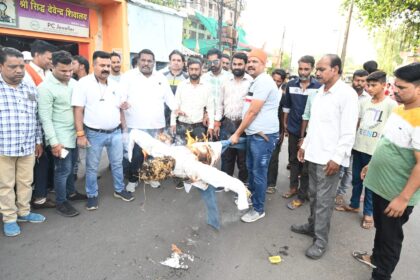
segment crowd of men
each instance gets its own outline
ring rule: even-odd
[[[30,209],[55,208],[57,213],[66,217],[73,217],[80,214],[71,201],[87,200],[87,210],[96,210],[99,206],[98,169],[103,149],[106,148],[113,180],[114,197],[127,202],[132,201],[139,181],[138,173],[145,159],[141,147],[134,145],[131,162],[126,160],[128,133],[134,128],[156,136],[165,130],[184,144],[187,130],[194,137],[216,140],[230,140],[233,145],[246,137],[246,150],[229,148],[222,156],[221,170],[232,176],[237,165],[239,178],[251,191],[250,210],[241,217],[242,222],[251,223],[265,217],[265,196],[276,192],[279,153],[284,137],[288,136],[288,156],[290,168],[289,189],[281,195],[288,200],[287,207],[292,210],[308,202],[311,208],[307,223],[290,226],[293,232],[310,236],[314,242],[306,251],[306,256],[317,260],[326,252],[333,210],[355,213],[359,212],[361,193],[365,189],[361,226],[366,229],[376,227],[373,255],[363,251],[353,251],[354,258],[373,268],[372,279],[389,279],[399,259],[403,238],[403,228],[420,196],[420,63],[413,63],[395,70],[394,99],[390,98],[386,72],[378,70],[374,62],[366,62],[366,70],[354,71],[352,87],[341,80],[342,64],[338,55],[327,54],[317,61],[307,54],[298,60],[298,76],[288,81],[286,71],[276,68],[270,75],[266,73],[267,54],[262,49],[253,49],[248,54],[237,52],[230,57],[213,48],[205,55],[208,72],[203,73],[203,59],[196,57],[186,60],[183,54],[175,50],[169,56],[169,67],[156,72],[154,52],[147,49],[140,51],[132,69],[125,73],[121,72],[121,56],[117,53],[94,51],[92,73],[87,58],[72,55],[38,39],[31,47],[32,61],[25,63],[23,53],[13,48],[5,47],[0,49],[0,205],[5,236],[20,235],[19,222],[42,223],[46,218]],[[86,150],[85,194],[77,192],[75,186],[80,148]],[[349,186],[353,188],[349,205],[344,201],[344,194]],[[55,202],[48,197],[49,188],[55,190]],[[160,187],[160,182],[143,182],[154,188]],[[183,189],[183,181],[178,181],[175,188]]]

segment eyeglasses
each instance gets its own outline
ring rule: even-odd
[[[221,60],[217,59],[212,61],[207,61],[207,63],[209,66],[213,65],[217,65],[221,62],[219,61]]]

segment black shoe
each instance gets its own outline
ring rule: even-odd
[[[175,190],[180,190],[184,189],[184,183],[185,182],[181,181],[179,182],[178,182],[175,188],[177,189]]]
[[[68,196],[68,200],[73,201],[87,200],[87,196],[86,194],[82,194],[76,191],[76,192]]]
[[[314,243],[312,246],[307,249],[305,255],[309,258],[316,260],[321,258],[325,252],[326,250],[326,248],[322,247],[320,247]]]
[[[58,204],[57,204],[56,208],[56,212],[61,215],[67,217],[73,217],[79,215],[79,212],[67,201],[62,202],[64,203]]]
[[[301,234],[307,235],[311,237],[314,237],[314,233],[313,229],[310,228],[309,224],[305,224],[301,225],[292,225],[290,229],[291,229],[291,231],[296,233]]]
[[[287,164],[286,169],[289,170],[290,170],[291,166],[290,164],[291,163]]]
[[[129,192],[125,190],[124,190],[120,192],[114,192],[114,197],[122,199],[124,201],[128,202],[134,200],[134,196]]]
[[[56,207],[56,203],[52,200],[48,198],[47,197],[45,202],[41,204],[37,203],[36,204],[34,199],[31,204],[32,204],[32,209],[39,209],[54,208]]]
[[[98,197],[91,197],[89,198],[88,196],[86,209],[89,210],[89,211],[98,209]]]

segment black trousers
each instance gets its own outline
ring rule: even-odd
[[[46,198],[48,193],[48,188],[54,189],[54,162],[53,157],[50,146],[44,145],[44,151],[41,157],[35,161],[34,170],[34,179],[33,183],[34,185],[33,196],[35,198]]]
[[[413,208],[412,206],[407,207],[402,216],[398,218],[391,218],[385,215],[384,211],[391,202],[374,193],[373,194],[373,217],[376,230],[374,242],[374,246],[371,258],[372,264],[374,264],[377,268],[372,271],[372,278],[375,280],[386,280],[391,279],[391,275],[395,268],[399,260],[402,246],[403,238],[404,240],[403,226],[408,220]]]
[[[307,199],[308,195],[308,188],[309,182],[308,171],[308,167],[307,162],[303,163],[299,162],[297,157],[299,137],[295,135],[289,134],[288,150],[289,150],[290,174],[290,189],[298,189],[298,198],[303,201]],[[298,178],[300,174],[300,179]]]
[[[248,177],[248,172],[246,164],[246,151],[244,150],[240,150],[233,148],[229,148],[222,154],[221,159],[222,157],[221,169],[222,171],[231,176],[233,176],[234,171],[235,167],[235,161],[238,167],[238,179],[242,181],[243,183],[247,183]]]
[[[279,167],[278,168],[279,159],[279,155],[281,148],[281,142],[277,143],[271,157],[268,169],[267,182],[267,186],[276,186],[277,179],[278,175],[278,171]]]
[[[221,156],[222,161],[221,162],[221,170],[227,174],[233,177],[235,166],[235,161],[238,168],[238,179],[242,181],[243,183],[247,183],[248,179],[248,170],[246,164],[246,150],[240,150],[232,148],[228,148]],[[220,136],[220,140],[225,140],[229,139],[232,134],[236,131],[240,124],[242,120],[236,120],[234,121],[230,119],[225,117],[222,122]]]

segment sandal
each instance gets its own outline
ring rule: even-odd
[[[299,199],[295,199],[293,200],[287,204],[287,207],[291,210],[296,210],[294,209],[298,208],[304,204],[304,201],[303,201]]]
[[[342,195],[337,195],[335,199],[335,204],[338,206],[343,205],[345,203],[344,198]]]
[[[269,194],[274,194],[276,191],[276,186],[270,186],[268,187],[267,188],[266,193]]]
[[[364,229],[370,229],[374,226],[374,222],[371,216],[364,216],[362,220],[361,227]]]
[[[357,212],[359,212],[359,208],[353,208],[347,205],[339,205],[335,207],[335,210],[343,212],[359,213]]]
[[[353,251],[352,254],[353,257],[360,262],[367,265],[368,266],[374,269],[377,267],[371,263],[371,256],[365,251]]]
[[[285,193],[282,194],[282,197],[285,198],[290,198],[297,194],[297,189],[291,189]]]

